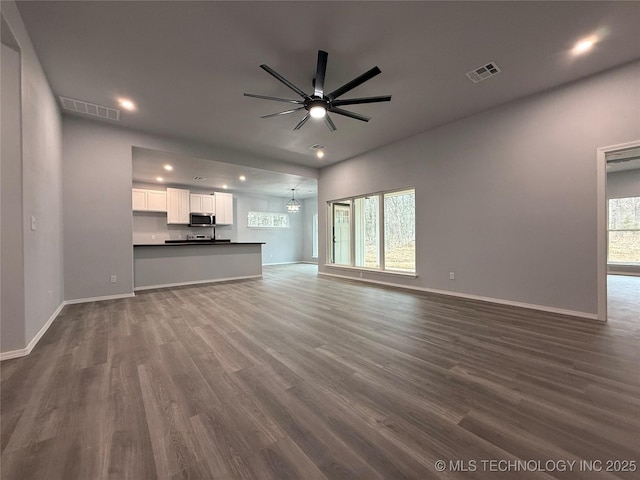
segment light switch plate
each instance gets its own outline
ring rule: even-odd
[[[36,230],[36,217],[33,215],[32,214],[30,218],[31,222],[31,230],[34,231]]]

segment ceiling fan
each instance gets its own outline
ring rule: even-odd
[[[298,130],[307,122],[310,117],[317,118],[324,118],[327,127],[332,131],[338,130],[329,116],[329,112],[366,122],[370,121],[369,117],[340,108],[340,106],[391,101],[391,95],[347,99],[339,100],[341,96],[381,73],[380,69],[376,66],[328,94],[324,93],[324,85],[328,53],[319,49],[318,54],[316,75],[312,82],[314,89],[313,94],[307,94],[265,64],[260,65],[261,68],[299,95],[303,100],[288,99],[276,97],[245,93],[244,96],[300,105],[299,107],[277,113],[261,116],[261,118],[267,118],[291,114],[304,109],[306,113],[300,122],[293,129]]]

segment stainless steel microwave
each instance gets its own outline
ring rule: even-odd
[[[192,213],[190,216],[190,227],[211,227],[215,225],[215,215],[211,215],[199,214]]]

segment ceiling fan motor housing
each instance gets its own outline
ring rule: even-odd
[[[262,116],[261,118],[277,117],[291,114],[304,109],[308,112],[293,129],[298,131],[307,121],[311,117],[324,119],[327,126],[332,132],[338,130],[329,116],[328,112],[366,122],[371,118],[339,107],[341,106],[383,102],[391,101],[391,95],[346,99],[337,99],[341,96],[381,73],[378,67],[374,67],[335,90],[325,95],[324,86],[328,55],[325,51],[319,50],[317,64],[316,75],[312,80],[314,91],[310,96],[265,64],[259,65],[262,69],[303,98],[299,100],[244,93],[245,96],[299,105],[289,110]]]
[[[330,103],[326,100],[318,97],[311,97],[307,99],[306,99],[304,103],[304,106],[307,111],[309,111],[314,107],[321,107],[327,110]]]

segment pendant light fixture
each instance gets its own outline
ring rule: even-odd
[[[292,198],[286,203],[287,211],[290,213],[296,213],[300,212],[301,204],[296,200],[295,199],[295,189],[291,189],[292,193]]]

